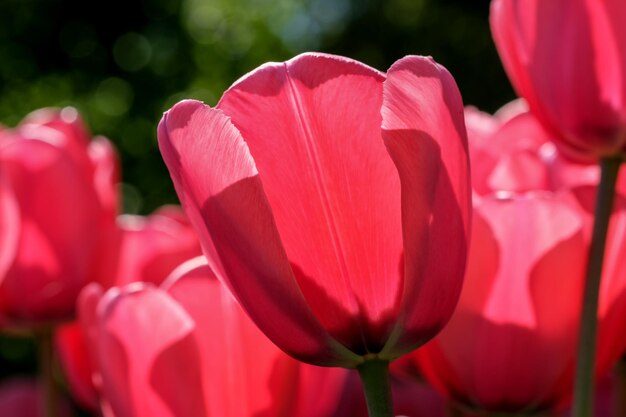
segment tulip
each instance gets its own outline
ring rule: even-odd
[[[283,63],[269,63],[244,76],[226,91],[215,109],[193,100],[180,102],[165,114],[158,128],[159,146],[183,206],[200,237],[202,247],[218,277],[226,283],[254,321],[273,342],[296,359],[319,365],[358,367],[365,381],[385,378],[388,361],[414,349],[433,337],[446,323],[457,302],[464,271],[469,227],[470,197],[466,138],[460,94],[449,72],[429,58],[410,56],[395,62],[386,75],[346,57],[308,53]],[[387,405],[380,415],[392,413],[387,394],[378,393]]]
[[[531,109],[543,124],[553,135],[558,144],[567,155],[586,161],[613,156],[623,156],[626,148],[626,36],[622,28],[626,15],[626,4],[621,0],[591,1],[587,0],[555,0],[551,1],[531,0],[493,0],[491,7],[490,21],[494,40],[507,73],[518,94],[526,99]]]
[[[512,195],[506,199],[494,196],[475,199],[473,228],[466,280],[458,307],[449,324],[440,335],[413,355],[427,379],[444,394],[464,407],[490,413],[538,413],[561,409],[569,403],[572,389],[585,266],[589,241],[590,217],[571,192],[558,193],[531,193]],[[598,314],[600,324],[597,377],[601,376],[615,363],[626,345],[626,338],[620,336],[626,323],[626,313],[623,306],[626,301],[626,264],[619,262],[620,250],[626,239],[626,206],[623,200],[611,230]]]
[[[75,109],[67,108],[62,110],[41,110],[30,115],[14,130],[0,130],[0,165],[13,191],[15,204],[19,213],[20,223],[15,255],[0,286],[0,321],[9,326],[38,326],[69,319],[73,316],[76,299],[80,290],[98,274],[100,256],[105,250],[104,243],[114,224],[117,202],[117,161],[111,144],[103,137],[89,142],[87,133]]]
[[[281,417],[329,417],[341,399],[341,390],[347,374],[344,370],[314,367],[302,364],[285,355],[260,332],[214,275],[203,259],[189,261],[173,272],[160,288],[150,284],[130,284],[125,287],[111,289],[104,294],[94,283],[81,294],[81,317],[90,335],[90,342],[97,361],[105,414],[111,413],[117,417],[174,416],[199,417],[251,417],[263,415]]]
[[[215,109],[196,101],[182,101],[166,113],[159,126],[159,144],[184,208],[200,237],[211,264],[264,332],[285,351],[300,359],[318,364],[356,366],[369,354],[390,360],[424,342],[443,326],[456,303],[464,267],[469,203],[465,134],[458,91],[448,72],[428,58],[407,57],[394,64],[386,75],[349,59],[321,54],[303,54],[285,63],[264,65],[236,82],[224,95]],[[438,263],[445,249],[447,263]]]
[[[105,288],[125,285],[132,282],[149,282],[160,285],[174,269],[184,262],[201,254],[199,242],[181,209],[174,206],[163,206],[149,216],[124,215],[118,217],[114,244],[115,248],[105,269],[106,273],[102,272],[103,279],[98,282]],[[86,341],[87,337],[78,321],[62,325],[56,333],[56,347],[73,395],[84,406],[91,409],[97,409],[99,405],[99,396],[97,388],[91,379],[95,371]]]

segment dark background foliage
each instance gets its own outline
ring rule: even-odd
[[[125,212],[148,213],[161,204],[177,202],[176,196],[156,145],[156,127],[162,113],[181,98],[196,98],[213,105],[233,81],[264,62],[285,60],[303,51],[312,50],[349,56],[384,71],[397,59],[408,54],[431,55],[455,76],[465,102],[491,112],[514,97],[491,40],[488,23],[489,0],[118,0],[96,1],[72,0],[0,0],[0,123],[13,127],[29,112],[40,107],[72,105],[78,108],[94,134],[107,136],[116,144],[121,155]],[[0,337],[0,374],[34,371],[33,345]]]
[[[465,101],[492,112],[513,96],[492,43],[488,25],[489,2],[484,0],[140,0],[85,1],[81,0],[0,0],[0,122],[11,127],[30,111],[39,107],[72,105],[78,108],[94,133],[106,136],[115,142],[122,156],[126,212],[146,213],[166,202],[175,202],[176,198],[157,149],[155,129],[162,113],[181,98],[195,98],[214,105],[224,89],[240,76],[266,61],[282,61],[304,51],[313,50],[349,56],[384,71],[397,59],[408,54],[431,55],[450,70],[457,80]]]

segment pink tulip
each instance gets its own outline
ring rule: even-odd
[[[467,407],[493,413],[529,413],[553,410],[567,405],[572,391],[585,265],[589,241],[590,217],[571,192],[518,194],[505,199],[494,197],[475,199],[474,218],[467,274],[459,305],[448,326],[433,340],[412,356],[418,361],[424,376],[448,397]],[[626,201],[621,200],[612,224],[600,297],[597,375],[602,375],[612,366],[626,346],[623,329],[626,325],[626,264],[620,261],[621,249],[626,242]]]
[[[72,317],[76,298],[83,286],[94,279],[98,271],[101,253],[106,250],[103,237],[108,235],[113,227],[117,203],[117,161],[111,144],[103,137],[89,142],[89,137],[75,109],[68,108],[61,110],[41,110],[30,115],[14,130],[0,131],[0,163],[13,190],[20,219],[20,228],[15,257],[0,287],[0,320],[11,326],[27,326],[65,320]]]
[[[131,284],[125,287],[111,289],[103,295],[96,285],[88,287],[81,296],[81,317],[89,330],[91,346],[97,360],[105,413],[111,413],[117,417],[214,417],[254,417],[264,415],[276,417],[329,417],[340,401],[347,370],[320,368],[302,364],[285,355],[261,333],[240,308],[227,290],[215,278],[204,259],[190,261],[175,271],[160,288],[147,284]]]
[[[429,58],[410,56],[397,61],[385,74],[345,57],[308,53],[283,63],[267,63],[242,78],[226,91],[215,109],[196,101],[182,101],[165,114],[158,128],[159,145],[183,206],[200,237],[202,247],[218,277],[225,282],[263,332],[288,354],[308,363],[354,367],[366,358],[392,359],[423,344],[444,326],[458,301],[466,258],[470,202],[466,138],[460,94],[449,72]]]
[[[552,134],[563,151],[572,157],[588,161],[615,155],[623,155],[626,148],[626,33],[623,29],[623,23],[626,19],[626,3],[622,0],[551,0],[493,0],[491,7],[491,26],[494,39],[505,68],[512,83],[518,94],[527,100],[531,109],[543,124]]]
[[[101,274],[103,279],[99,283],[105,288],[125,285],[132,282],[151,282],[159,286],[173,270],[184,262],[201,254],[198,240],[180,208],[173,206],[164,206],[147,217],[126,215],[118,217],[118,226],[114,245],[116,249],[111,254],[109,263]],[[56,335],[56,346],[73,395],[85,407],[96,409],[99,404],[99,395],[92,379],[94,368],[86,341],[86,336],[78,321],[60,327]]]
[[[40,385],[35,381],[24,378],[15,378],[0,382],[0,415],[10,417],[41,417],[43,414],[43,408],[41,390]],[[67,417],[71,416],[70,409],[67,402],[63,401],[58,405],[57,416],[62,417]]]

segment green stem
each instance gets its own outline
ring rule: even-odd
[[[37,339],[39,355],[39,369],[42,387],[42,398],[41,407],[42,417],[57,417],[58,403],[58,394],[55,383],[53,365],[54,354],[53,333],[53,329],[47,328],[38,330],[37,335]]]
[[[369,417],[393,417],[393,407],[391,393],[389,374],[389,362],[377,359],[366,360],[366,361],[357,367],[362,382],[368,409]]]
[[[601,171],[601,178],[597,193],[592,238],[589,253],[580,326],[574,397],[573,417],[591,417],[593,413],[593,398],[596,349],[597,315],[599,293],[606,240],[610,216],[612,210],[615,192],[615,186],[621,162],[621,158],[603,158],[600,163]]]

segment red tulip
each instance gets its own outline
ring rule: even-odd
[[[201,254],[198,240],[180,208],[172,206],[164,206],[148,217],[124,215],[118,218],[118,226],[114,245],[116,249],[110,255],[111,260],[105,267],[101,274],[104,279],[98,282],[105,287],[122,286],[131,282],[151,282],[157,285],[161,284],[174,269],[184,262]],[[56,346],[71,389],[74,396],[82,405],[94,409],[98,407],[99,400],[97,390],[92,381],[94,368],[86,342],[86,336],[78,321],[60,327],[56,334]]]
[[[80,119],[74,109],[67,108],[62,110],[44,110],[31,114],[14,130],[0,131],[0,162],[14,193],[21,220],[16,254],[4,280],[0,285],[0,318],[14,326],[31,325],[68,319],[73,315],[76,297],[84,285],[94,279],[99,268],[100,254],[103,250],[103,238],[112,230],[117,203],[117,162],[111,144],[103,138],[90,142]]]
[[[182,101],[165,114],[158,128],[159,145],[183,206],[198,234],[211,266],[266,335],[291,356],[310,363],[354,367],[366,357],[390,360],[423,344],[444,326],[457,303],[465,264],[470,206],[466,137],[460,95],[450,74],[430,58],[406,57],[395,63],[386,75],[348,58],[319,54],[304,54],[284,63],[267,63],[239,80],[225,93],[215,109],[196,101]]]
[[[584,275],[589,239],[590,217],[569,192],[557,193],[530,193],[503,199],[492,197],[475,200],[473,229],[465,284],[458,307],[449,324],[434,340],[414,354],[426,378],[448,396],[467,407],[492,412],[510,413],[537,412],[560,408],[567,404],[572,391]],[[626,324],[626,264],[619,261],[621,248],[626,242],[626,202],[622,200],[613,220],[600,299],[597,374],[603,375],[617,359],[626,346],[623,329]]]
[[[253,417],[257,416],[314,417],[330,416],[341,399],[341,389],[347,374],[345,370],[320,368],[302,364],[285,355],[261,333],[240,308],[227,290],[214,277],[204,260],[192,260],[175,271],[160,289],[150,284],[131,284],[125,287],[111,289],[103,296],[95,285],[87,288],[81,297],[81,316],[89,329],[91,346],[98,360],[102,391],[106,406],[116,417],[175,416],[198,417]]]
[[[0,384],[0,415],[10,417],[41,417],[43,414],[43,397],[41,391],[41,386],[35,381],[23,378],[15,378],[4,381]],[[71,416],[70,409],[68,405],[65,401],[61,401],[58,405],[58,409],[55,414],[60,417],[66,417]]]
[[[553,135],[564,152],[579,159],[590,160],[615,155],[623,155],[626,150],[626,33],[623,29],[623,23],[626,19],[626,2],[619,0],[596,1],[592,0],[493,0],[491,8],[491,28],[497,48],[511,82],[519,95],[527,100],[531,109],[543,124]]]

